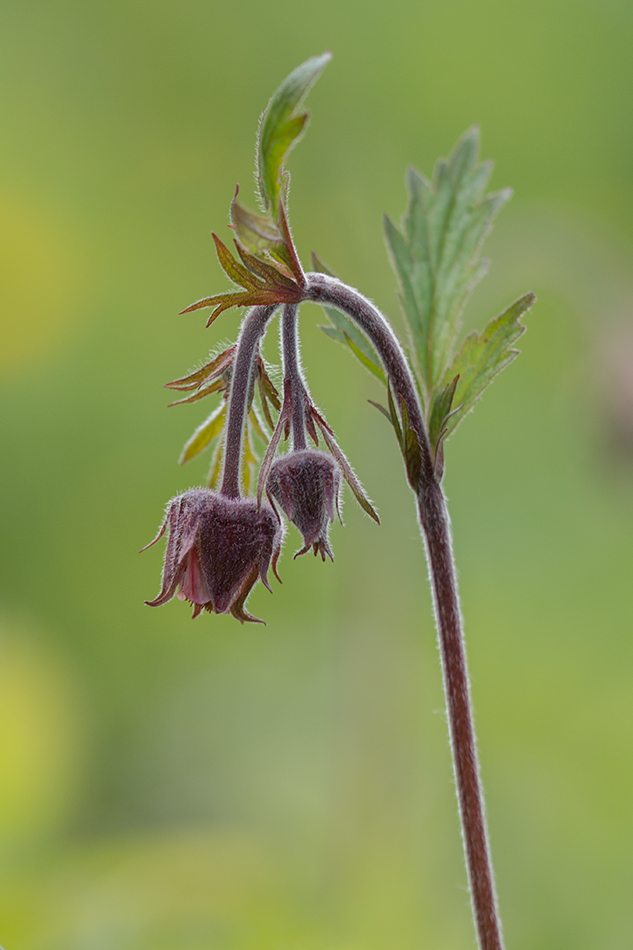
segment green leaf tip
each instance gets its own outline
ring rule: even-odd
[[[509,189],[486,195],[485,191],[492,169],[492,162],[478,162],[479,130],[473,125],[459,140],[448,158],[437,161],[432,181],[428,182],[418,171],[410,168],[405,176],[409,202],[399,229],[385,216],[385,236],[392,263],[398,279],[400,301],[409,333],[414,368],[427,406],[453,357],[463,309],[470,294],[487,270],[487,262],[480,259],[481,246],[495,215],[511,194]]]
[[[283,163],[287,154],[300,138],[305,130],[308,120],[308,113],[300,112],[300,107],[309,90],[332,57],[330,52],[326,51],[322,55],[309,59],[295,69],[282,83],[272,97],[261,118],[257,144],[257,179],[264,211],[278,221],[280,197],[284,176]]]

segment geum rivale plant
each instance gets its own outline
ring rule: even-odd
[[[468,674],[447,509],[441,487],[445,442],[496,375],[518,355],[514,345],[525,329],[519,320],[535,299],[531,292],[521,297],[479,333],[473,332],[458,345],[461,314],[471,291],[487,270],[479,251],[496,213],[509,197],[509,190],[485,194],[492,163],[478,161],[478,133],[473,127],[459,140],[448,160],[439,160],[431,183],[412,168],[407,172],[408,204],[400,229],[385,217],[385,236],[399,286],[399,296],[408,332],[407,347],[402,346],[385,316],[357,290],[339,280],[313,255],[313,270],[305,273],[293,242],[287,216],[289,174],[284,168],[285,156],[305,131],[308,115],[300,110],[305,95],[331,57],[329,52],[303,63],[281,84],[261,118],[257,143],[257,179],[260,212],[249,211],[234,197],[231,208],[234,251],[214,235],[218,259],[235,288],[194,302],[182,313],[211,308],[208,326],[229,307],[248,307],[237,342],[168,387],[186,393],[181,404],[220,394],[220,403],[186,443],[180,461],[185,462],[214,444],[208,487],[190,489],[169,503],[164,522],[152,544],[168,530],[162,589],[150,606],[159,606],[176,596],[193,604],[193,612],[230,613],[242,622],[256,620],[245,609],[246,599],[259,577],[267,587],[269,566],[275,573],[287,517],[303,535],[302,553],[332,557],[327,531],[337,512],[342,480],[346,481],[360,505],[377,523],[379,519],[327,422],[312,400],[301,366],[298,341],[298,307],[305,301],[321,303],[329,320],[324,332],[347,347],[385,387],[385,404],[372,403],[392,424],[416,504],[429,568],[447,704],[450,737],[476,930],[481,950],[501,950],[503,943],[496,901],[473,724]],[[260,351],[264,334],[281,306],[282,393],[274,386]],[[260,447],[263,453],[253,498],[249,494]]]

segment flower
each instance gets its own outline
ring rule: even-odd
[[[203,488],[194,488],[171,500],[164,520],[156,537],[146,548],[157,542],[167,527],[169,532],[164,565],[161,591],[154,600],[145,602],[150,606],[159,606],[171,600],[176,592],[179,599],[193,602],[193,618],[205,609],[212,613],[230,613],[242,622],[247,621],[262,622],[244,610],[244,604],[259,576],[269,591],[267,572],[271,564],[277,578],[276,565],[280,553],[283,530],[279,516],[270,505],[263,503],[259,509],[255,499],[231,498]]]
[[[270,498],[276,500],[288,517],[302,533],[305,545],[294,557],[307,553],[312,546],[315,556],[320,553],[323,560],[328,556],[333,560],[328,538],[329,523],[334,520],[334,507],[338,508],[341,474],[339,466],[331,456],[322,450],[305,449],[291,452],[279,458],[272,464],[266,487]]]

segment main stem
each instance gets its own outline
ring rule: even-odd
[[[393,388],[406,405],[410,423],[418,438],[422,461],[419,485],[416,492],[420,527],[425,546],[433,596],[448,714],[449,730],[467,869],[478,940],[481,950],[504,950],[500,918],[498,912],[485,812],[483,789],[481,784],[470,692],[468,670],[456,576],[453,558],[449,516],[441,488],[436,478],[423,414],[415,383],[403,352],[386,318],[361,294],[325,274],[308,274],[306,299],[336,307],[352,319],[373,345],[380,357]]]
[[[449,730],[467,867],[473,908],[480,946],[484,950],[503,950],[501,923],[498,911],[486,818],[484,795],[481,782],[471,701],[468,668],[453,555],[449,516],[441,489],[438,484],[421,485],[418,497],[418,511],[425,544],[433,597],[448,715]]]

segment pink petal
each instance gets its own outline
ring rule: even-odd
[[[201,567],[198,551],[194,545],[190,550],[187,556],[184,572],[181,581],[178,596],[181,600],[185,599],[190,601],[195,604],[202,605],[208,603],[211,599],[211,593]]]

